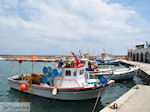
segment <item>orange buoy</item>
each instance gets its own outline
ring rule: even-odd
[[[20,89],[22,90],[20,91],[25,91],[27,89],[27,85],[25,84],[21,84]]]

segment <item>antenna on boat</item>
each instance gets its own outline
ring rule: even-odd
[[[103,60],[104,60],[104,59],[106,55],[105,48],[103,48],[103,52],[101,56]]]
[[[80,57],[80,58],[84,57],[81,51],[81,49],[79,49]]]

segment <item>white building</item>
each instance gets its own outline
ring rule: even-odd
[[[128,60],[134,61],[138,61],[143,62],[150,63],[150,44],[147,43],[146,45],[142,44],[144,45],[136,45],[136,49],[132,49],[128,50]]]

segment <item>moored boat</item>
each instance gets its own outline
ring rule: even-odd
[[[48,67],[44,67],[43,70],[43,74],[40,75],[33,73],[30,75],[26,74],[20,75],[20,71],[19,74],[16,76],[15,76],[8,78],[9,83],[11,88],[35,95],[41,96],[43,97],[56,99],[63,100],[83,100],[96,98],[99,92],[100,92],[101,96],[103,92],[106,87],[114,82],[114,81],[110,79],[113,77],[105,77],[102,75],[99,80],[93,77],[95,76],[89,76],[92,74],[87,74],[85,71],[85,66],[82,65],[77,58],[74,53],[72,53],[76,60],[75,62],[69,62],[63,63],[57,60],[58,64],[58,66],[54,68]],[[22,62],[23,61],[27,61],[29,60],[24,60],[18,59],[20,65]],[[42,61],[44,60],[39,60],[36,59],[31,61]],[[46,60],[43,61],[46,62]]]
[[[133,79],[135,75],[139,69],[138,67],[132,66],[131,66],[127,68],[115,68],[115,65],[109,65],[99,64],[98,66],[95,64],[91,63],[90,67],[89,64],[91,61],[87,59],[81,59],[82,65],[83,63],[86,67],[86,72],[88,72],[92,74],[96,77],[98,78],[102,75],[105,75],[106,78],[106,75],[112,75],[112,79],[115,80],[126,80]],[[91,67],[92,66],[94,67]]]
[[[7,60],[1,56],[0,57],[0,61],[2,61]]]

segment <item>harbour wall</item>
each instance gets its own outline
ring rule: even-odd
[[[115,101],[110,104],[100,111],[101,112],[149,112],[150,110],[150,101],[149,103],[150,99],[149,95],[150,93],[150,86],[142,85],[136,85],[123,95]]]

